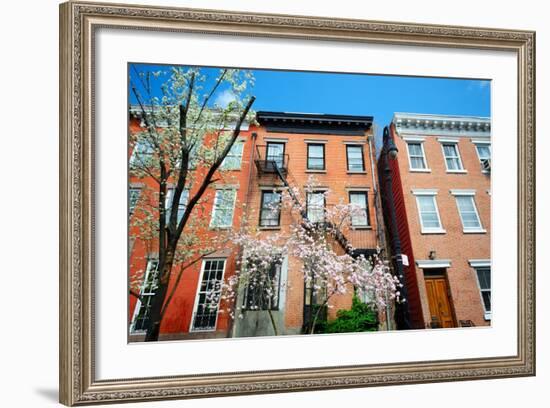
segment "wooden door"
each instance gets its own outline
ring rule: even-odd
[[[432,327],[451,328],[455,326],[446,278],[444,276],[440,277],[425,277],[425,282],[427,291]]]

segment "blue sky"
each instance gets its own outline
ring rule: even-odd
[[[481,80],[395,76],[360,74],[353,74],[260,70],[252,70],[256,79],[252,93],[256,98],[253,109],[257,111],[264,110],[272,111],[364,115],[374,116],[374,120],[379,126],[378,133],[386,125],[390,123],[394,112],[441,114],[483,116],[490,116],[490,82]],[[135,64],[135,69],[130,67],[130,79],[135,81],[136,71],[167,69],[170,66]],[[217,97],[218,103],[228,99],[232,96],[222,88]],[[203,72],[215,79],[218,68],[203,68]],[[136,102],[130,91],[130,103]]]

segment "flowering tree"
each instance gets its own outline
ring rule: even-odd
[[[192,215],[200,206],[207,188],[224,177],[221,166],[240,133],[244,120],[253,121],[254,113],[250,110],[255,98],[249,94],[250,87],[255,82],[251,72],[232,69],[221,69],[214,79],[207,74],[212,71],[193,67],[173,67],[156,71],[140,70],[133,64],[130,79],[130,90],[137,104],[139,115],[142,121],[142,130],[131,134],[129,140],[134,149],[129,162],[130,176],[151,180],[155,183],[155,191],[140,202],[141,217],[134,217],[136,227],[140,232],[136,238],[147,240],[150,247],[158,251],[158,278],[155,286],[146,329],[146,341],[157,341],[162,317],[173,293],[168,294],[168,287],[174,272],[173,267],[178,264],[176,283],[194,254],[201,255],[201,250],[196,249],[197,237],[191,232],[200,226],[200,222],[193,224]],[[216,247],[201,244],[204,252]],[[133,277],[131,281],[139,280],[140,273]],[[230,98],[217,98],[222,93]]]
[[[241,307],[235,301],[240,289],[252,290],[261,301],[255,308],[261,310],[263,305],[276,302],[278,294],[271,265],[278,262],[287,254],[302,260],[302,272],[303,280],[312,304],[314,299],[320,301],[307,329],[308,333],[313,333],[321,310],[326,306],[331,307],[329,302],[334,296],[355,293],[374,308],[381,309],[387,307],[387,301],[400,300],[399,279],[392,274],[388,264],[377,255],[368,260],[363,256],[352,256],[355,248],[345,240],[345,231],[349,229],[352,217],[363,211],[358,205],[339,203],[329,209],[323,209],[319,216],[303,217],[306,213],[304,196],[307,200],[307,192],[316,191],[315,179],[310,179],[303,193],[295,187],[284,192],[281,204],[275,204],[290,211],[293,220],[287,234],[275,234],[264,237],[258,232],[242,231],[234,235],[231,240],[243,248],[240,270],[211,293],[212,304],[217,305],[220,299],[225,301],[232,316],[242,317]],[[270,308],[266,307],[276,336],[279,332]],[[330,196],[330,191],[325,191],[325,197]],[[316,214],[314,209],[310,209],[311,214]]]

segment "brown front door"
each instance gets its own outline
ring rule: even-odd
[[[431,327],[435,328],[439,327],[446,328],[451,328],[455,326],[449,294],[448,285],[445,276],[425,276],[425,281],[429,305],[431,320]]]

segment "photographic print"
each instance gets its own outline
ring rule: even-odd
[[[491,326],[491,84],[489,80],[381,75],[128,63],[128,342],[216,339],[293,335],[311,335],[404,330],[425,330]]]

